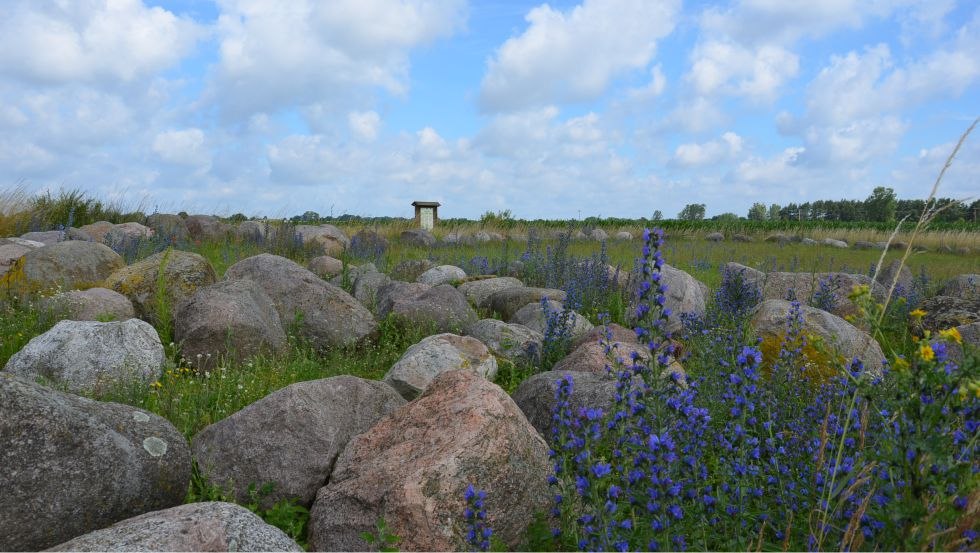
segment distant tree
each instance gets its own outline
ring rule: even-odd
[[[660,221],[663,219],[663,215],[661,211],[662,210],[655,210],[653,214],[653,216],[652,220],[655,221]]]
[[[684,208],[678,215],[678,219],[683,220],[690,221],[703,220],[705,216],[706,206],[705,204],[687,204]]]
[[[897,203],[895,192],[892,188],[880,187],[876,187],[868,198],[864,201],[865,209],[865,215],[869,221],[893,221],[896,215]]]
[[[967,218],[969,221],[976,222],[980,221],[980,200],[977,200],[970,204],[968,209],[968,213]]]
[[[319,220],[321,216],[317,212],[313,211],[307,211],[302,214],[299,218],[300,221],[305,222],[315,222]]]
[[[248,219],[248,217],[242,213],[235,213],[229,217],[229,221],[235,223],[239,223]]]
[[[777,204],[774,203],[770,205],[768,215],[768,219],[773,221],[780,220],[780,215],[781,207]]]
[[[748,212],[747,218],[750,220],[758,221],[767,220],[767,209],[764,203],[757,202],[753,203]]]
[[[711,218],[712,221],[727,222],[737,221],[741,219],[737,214],[729,212],[716,215]]]

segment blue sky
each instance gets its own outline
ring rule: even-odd
[[[924,197],[958,136],[980,112],[980,6],[972,0],[869,0],[686,2],[675,0],[565,0],[544,4],[511,0],[294,0],[288,3],[254,0],[81,0],[74,2],[7,0],[0,4],[0,188],[23,186],[35,191],[78,188],[98,197],[152,210],[280,216],[313,210],[321,213],[410,216],[412,200],[440,200],[444,217],[477,217],[485,211],[508,209],[523,218],[676,215],[686,203],[707,203],[708,215],[731,211],[744,215],[751,204],[866,197],[875,186],[890,186],[902,197]],[[939,191],[942,196],[963,198],[980,196],[980,137],[970,138]]]

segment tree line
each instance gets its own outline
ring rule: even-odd
[[[920,199],[898,199],[893,189],[885,187],[877,187],[865,200],[821,200],[799,204],[791,203],[785,206],[755,202],[749,209],[745,219],[760,221],[801,221],[892,222],[906,217],[910,220],[917,220],[927,207],[926,202]],[[939,198],[930,203],[929,207],[937,212],[934,221],[941,222],[980,222],[980,199],[968,204],[963,201],[949,198]],[[687,204],[678,215],[678,219],[690,221],[705,219],[706,204]],[[735,220],[743,218],[734,213],[724,213],[710,218],[714,220]]]

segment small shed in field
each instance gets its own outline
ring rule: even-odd
[[[411,204],[415,209],[415,222],[418,227],[428,230],[432,230],[438,220],[437,208],[441,205],[437,202],[423,201],[415,201]]]

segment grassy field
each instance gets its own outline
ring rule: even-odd
[[[975,549],[958,529],[978,527],[977,427],[980,369],[974,356],[957,368],[940,355],[946,341],[914,341],[908,330],[908,309],[888,308],[881,325],[872,324],[878,305],[863,304],[868,322],[897,370],[884,383],[874,384],[854,368],[836,364],[819,374],[838,374],[833,380],[801,378],[807,362],[798,352],[806,350],[805,336],[787,334],[764,361],[741,312],[713,301],[699,331],[681,336],[691,354],[684,362],[692,386],[682,392],[643,371],[648,414],[636,420],[627,416],[615,434],[600,433],[562,459],[572,480],[560,480],[561,493],[578,494],[579,502],[548,523],[543,517],[529,531],[525,548],[539,550],[612,549],[620,538],[632,548],[739,549]],[[219,362],[215,370],[199,373],[181,359],[178,344],[168,344],[165,374],[149,388],[117,388],[97,398],[142,407],[168,418],[186,437],[291,383],[345,374],[380,379],[408,348],[432,332],[388,318],[381,321],[379,338],[370,344],[318,353],[290,332],[290,352],[278,358],[256,357],[240,363]],[[586,279],[574,269],[587,260],[631,269],[641,255],[642,241],[558,240],[550,237],[548,226],[508,225],[500,230],[524,239],[418,248],[394,240],[409,222],[370,227],[393,239],[386,252],[365,257],[342,256],[347,265],[372,262],[386,272],[402,261],[422,259],[459,266],[474,275],[524,259],[526,283],[596,288],[584,313],[597,323],[603,311],[623,323],[626,292]],[[670,231],[666,241],[656,249],[668,263],[690,273],[716,291],[722,285],[721,266],[731,260],[767,271],[840,271],[869,274],[882,252],[766,242],[707,242],[702,231]],[[616,439],[652,429],[676,441],[677,453],[695,457],[690,465],[627,447],[624,454],[647,471],[671,478],[694,496],[676,495],[659,510],[626,499],[646,491],[629,483],[625,469],[610,466],[611,476],[598,476],[603,460],[615,458]],[[35,299],[11,297],[0,303],[0,367],[32,338],[52,327],[55,319],[37,309]],[[230,237],[181,245],[208,258],[220,277],[233,263],[271,249],[304,264],[315,253],[295,247],[287,251]],[[913,254],[908,263],[927,293],[953,275],[978,271],[980,255],[930,251]],[[261,515],[303,542],[304,509],[287,503]],[[45,213],[24,214],[23,208],[0,210],[0,230],[63,216],[66,205],[52,202]],[[525,378],[549,366],[516,366],[503,361],[496,382],[511,394]],[[224,498],[222,492],[195,477],[187,501]],[[976,246],[977,232],[946,230],[932,238]],[[128,218],[124,210],[90,203],[85,210],[119,221]],[[733,493],[732,489],[784,490],[776,496]],[[131,256],[143,258],[162,246],[150,242]],[[471,232],[481,227],[473,225],[437,228],[442,237],[453,228]],[[340,228],[351,236],[365,226],[341,223]],[[576,490],[576,475],[592,482],[589,490]],[[896,483],[918,479],[912,492]],[[870,472],[888,474],[881,482],[869,479]],[[582,465],[571,457],[583,455],[594,460]],[[640,322],[656,334],[656,327],[649,318]],[[824,229],[830,236],[841,237],[842,229]],[[895,250],[886,255],[885,264],[901,255]],[[905,457],[910,447],[919,452],[910,460]],[[597,524],[575,522],[584,515]],[[551,525],[563,531],[553,540]],[[745,404],[758,410],[747,417]],[[576,415],[564,412],[569,425]]]

